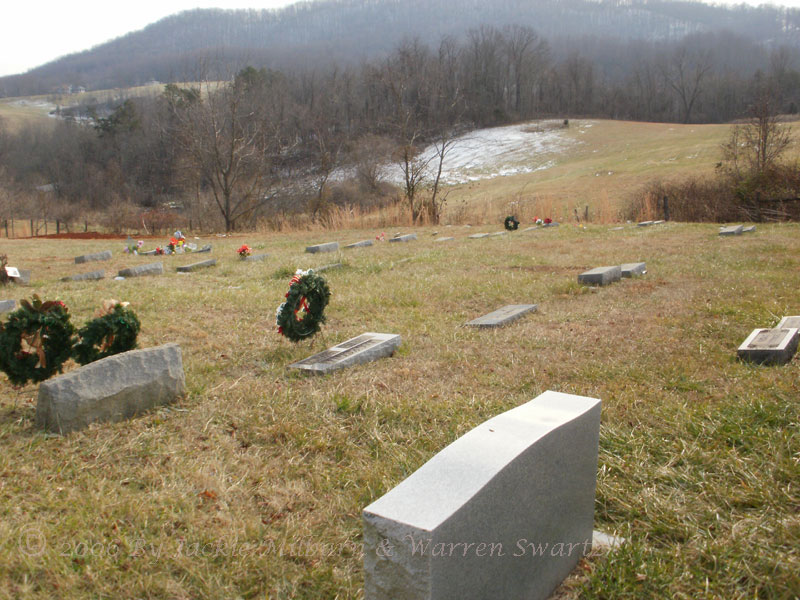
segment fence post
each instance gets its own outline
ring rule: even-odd
[[[57,234],[60,234],[60,222],[57,218],[56,221]]]

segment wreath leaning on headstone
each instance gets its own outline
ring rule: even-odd
[[[505,218],[504,225],[505,229],[509,231],[513,231],[517,230],[519,226],[519,222],[515,216],[508,216]]]
[[[31,303],[24,299],[20,301],[21,308],[10,314],[6,324],[0,323],[0,370],[4,371],[12,384],[20,386],[30,381],[37,382],[44,381],[57,372],[61,372],[63,363],[71,357],[75,327],[70,321],[70,316],[66,305],[60,301],[42,302],[38,295],[34,295]]]
[[[135,313],[129,308],[127,302],[119,302],[113,299],[105,301],[97,317],[89,322],[78,331],[79,342],[73,347],[73,356],[78,363],[84,365],[109,356],[134,349],[140,328],[140,323]]]
[[[331,293],[327,283],[324,278],[316,274],[311,270],[306,271],[298,270],[292,278],[285,302],[280,305],[277,310],[276,321],[278,332],[290,340],[296,342],[314,335],[320,331],[321,326],[325,321],[324,311],[329,301]]]

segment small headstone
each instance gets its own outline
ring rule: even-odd
[[[755,225],[751,225],[753,226],[743,227],[742,232],[743,233],[749,233],[754,232],[756,231],[756,227]]]
[[[719,235],[724,236],[741,235],[743,231],[743,225],[734,226],[724,227],[720,229]]]
[[[336,251],[340,248],[338,242],[331,242],[327,243],[306,247],[306,253],[314,253],[331,252]]]
[[[373,245],[373,240],[365,240],[347,245],[343,248],[348,249],[357,248],[371,246]]]
[[[208,244],[204,246],[200,249],[193,252],[197,253],[207,253],[212,251],[212,244]]]
[[[384,357],[392,355],[401,342],[401,335],[374,333],[370,332],[344,342],[296,363],[290,364],[288,368],[298,369],[317,374],[323,374],[347,367],[368,362]]]
[[[118,277],[133,277],[149,275],[159,275],[163,273],[163,263],[159,262],[149,263],[123,269],[118,272]]]
[[[533,400],[490,419],[453,442],[389,492],[363,509],[365,600],[488,600],[545,600],[592,548],[601,402],[596,399],[548,391]]]
[[[417,234],[415,233],[410,234],[402,235],[394,237],[389,240],[391,242],[409,242],[417,239]]]
[[[105,274],[103,270],[95,271],[68,276],[61,279],[61,281],[78,281],[99,280],[104,278]]]
[[[21,285],[29,285],[31,281],[31,277],[32,275],[31,270],[25,269],[18,269],[19,277],[13,278],[11,280],[13,283]]]
[[[185,393],[185,378],[180,347],[172,343],[157,347],[126,352],[105,358],[46,381],[40,384],[36,413],[36,425],[49,431],[62,434],[81,429],[95,422],[115,422],[130,418],[151,408],[173,402]]]
[[[652,221],[642,221],[644,222],[639,222],[638,225],[640,227],[645,227],[653,225],[655,223]]]
[[[491,234],[487,233],[481,233],[477,234],[473,234],[468,236],[469,239],[480,239],[488,237]]]
[[[629,278],[646,274],[646,263],[642,262],[637,263],[628,263],[621,265],[621,276],[624,278]]]
[[[755,329],[740,346],[737,351],[739,358],[758,364],[785,364],[791,360],[797,349],[800,338],[799,330],[795,328],[785,328]]]
[[[442,237],[437,239],[433,241],[436,242],[442,242],[451,241],[455,239],[454,237]]]
[[[795,328],[800,329],[800,316],[784,316],[775,328]]]
[[[9,300],[0,300],[0,313],[10,312],[16,308],[16,300],[11,299]]]
[[[598,285],[602,286],[621,280],[621,266],[607,266],[605,267],[600,267],[581,273],[578,277],[578,282],[587,285]]]
[[[176,267],[177,272],[187,273],[191,272],[208,267],[215,266],[217,261],[216,259],[210,259],[203,261],[199,262],[188,265]]]
[[[520,305],[508,305],[490,313],[466,323],[467,326],[483,328],[490,328],[501,327],[519,319],[526,314],[530,312],[534,312],[538,309],[538,305],[532,304],[522,304]]]
[[[653,225],[659,225],[665,223],[665,221],[663,220],[657,220],[653,222]]]
[[[314,268],[313,271],[318,273],[323,272],[330,270],[337,269],[343,267],[343,263],[335,263],[333,264],[329,264]]]
[[[112,252],[109,250],[98,253],[90,254],[75,257],[74,262],[77,264],[81,264],[86,262],[95,261],[99,261],[110,260],[112,257]]]
[[[257,254],[248,256],[244,258],[245,261],[252,262],[262,261],[266,259],[269,255],[267,253],[263,253],[261,254]]]

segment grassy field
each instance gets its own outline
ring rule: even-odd
[[[631,540],[620,550],[585,560],[559,591],[560,598],[796,598],[800,591],[800,376],[797,359],[784,367],[754,367],[736,360],[736,348],[753,328],[773,326],[783,315],[800,314],[800,226],[760,224],[755,234],[720,239],[715,226],[670,223],[652,228],[559,227],[478,240],[465,238],[477,228],[439,228],[456,240],[435,244],[431,229],[418,229],[419,240],[318,255],[303,254],[304,246],[336,239],[342,244],[376,236],[374,231],[212,238],[217,267],[182,276],[173,269],[198,257],[163,257],[165,275],[137,280],[62,283],[61,276],[103,267],[107,273],[152,259],[121,254],[122,241],[3,240],[10,264],[34,271],[30,288],[6,288],[0,297],[21,299],[33,293],[66,302],[77,325],[83,324],[106,297],[130,301],[142,321],[141,348],[175,341],[181,345],[189,393],[182,402],[124,423],[96,425],[65,437],[44,434],[33,426],[37,387],[13,388],[0,375],[0,598],[362,598],[361,511],[449,443],[478,424],[549,389],[599,398],[603,401],[595,527]],[[338,262],[345,267],[325,273],[333,293],[323,337],[295,345],[275,334],[274,317],[293,270]],[[322,377],[288,373],[286,364],[366,331],[400,333],[404,341],[396,356]],[[577,285],[577,273],[596,266],[645,260],[648,275],[595,290]],[[503,330],[472,330],[463,323],[509,303],[538,303],[540,311]],[[270,255],[264,263],[241,263],[234,252],[242,242]],[[76,267],[74,255],[113,249],[110,262]]]

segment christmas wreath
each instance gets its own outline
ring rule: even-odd
[[[70,321],[70,316],[66,305],[60,301],[42,302],[38,295],[34,295],[31,303],[25,299],[20,301],[21,308],[11,313],[6,324],[0,323],[0,370],[4,371],[12,384],[21,386],[29,381],[38,382],[43,381],[62,370],[63,363],[71,356],[75,327]]]
[[[517,230],[519,226],[519,222],[515,216],[507,216],[504,222],[504,226],[506,230],[513,231]]]
[[[324,278],[315,274],[310,270],[306,271],[298,270],[290,282],[289,290],[286,295],[286,301],[279,306],[277,310],[276,321],[278,332],[294,342],[310,337],[320,331],[321,324],[325,322],[324,310],[329,301],[331,292]]]
[[[134,349],[140,327],[140,323],[135,313],[129,308],[127,302],[122,303],[115,300],[106,300],[98,316],[89,322],[78,331],[79,342],[73,347],[73,356],[78,363],[84,365],[109,356]]]

